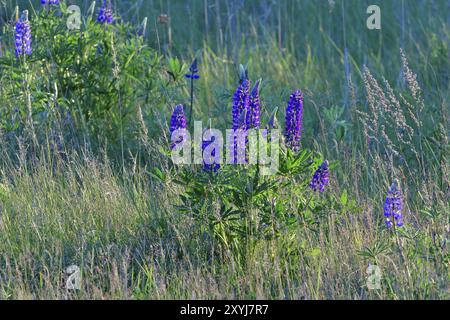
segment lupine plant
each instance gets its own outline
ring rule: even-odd
[[[17,96],[16,100],[7,99],[0,110],[2,128],[8,132],[12,129],[22,130],[25,125],[25,119],[18,119],[29,113],[26,109],[27,103],[17,91],[14,78],[28,84],[31,108],[31,115],[38,139],[45,139],[44,133],[52,118],[71,119],[67,123],[71,130],[64,130],[61,135],[75,143],[84,135],[92,138],[93,147],[99,145],[101,140],[108,141],[111,148],[115,148],[117,142],[126,139],[132,149],[138,126],[137,111],[140,105],[143,110],[149,110],[145,105],[153,105],[158,109],[164,109],[167,96],[159,89],[164,88],[168,89],[179,80],[175,79],[167,79],[166,67],[161,56],[145,44],[142,36],[137,35],[133,27],[119,21],[106,29],[102,24],[111,22],[112,13],[109,2],[105,2],[98,21],[89,17],[84,21],[82,37],[78,30],[67,29],[66,22],[70,15],[65,2],[59,2],[61,15],[56,15],[46,10],[36,11],[31,18],[26,10],[18,20],[13,29],[8,26],[4,27],[10,36],[1,39],[14,39],[14,43],[6,41],[2,43],[3,54],[0,58],[0,71],[4,78],[0,91],[0,96]],[[26,55],[33,58],[26,59],[27,73],[17,68],[23,65],[23,59]],[[150,131],[159,131],[159,127],[150,124]],[[144,112],[145,119],[152,122],[152,118]],[[9,121],[14,116],[14,124]]]
[[[323,193],[329,182],[329,161],[323,161],[317,170],[313,171],[315,165],[319,160],[312,151],[304,150],[298,153],[301,133],[303,104],[303,96],[298,89],[290,97],[286,113],[286,145],[283,149],[279,172],[273,176],[266,177],[261,176],[257,165],[236,166],[237,144],[236,139],[232,143],[235,153],[234,164],[203,164],[203,171],[219,173],[206,176],[186,168],[178,172],[177,183],[182,185],[186,195],[182,197],[183,205],[178,208],[187,213],[192,213],[199,226],[198,232],[206,232],[218,241],[219,250],[231,250],[236,253],[237,259],[244,259],[247,253],[241,245],[242,241],[256,242],[261,239],[277,238],[281,229],[294,230],[297,223],[301,220],[311,228],[317,224],[327,204],[327,200],[312,200],[308,188]],[[241,72],[242,78],[232,98],[232,121],[233,129],[248,130],[262,127],[261,119],[260,80],[258,80],[250,92],[250,81],[246,73]],[[178,128],[186,128],[185,120],[179,121],[184,118],[181,107],[177,106],[172,116],[170,128],[171,133]],[[286,196],[297,199],[298,207],[290,207],[283,205],[284,196],[279,193],[282,188],[287,191]],[[265,127],[272,129],[277,127],[276,110],[269,119]],[[203,141],[202,146],[203,152],[210,145],[210,141]],[[314,176],[309,184],[300,183],[309,177]],[[192,80],[196,73],[194,68],[189,75]],[[213,204],[218,202],[222,205],[215,209]],[[267,138],[271,139],[271,132]]]

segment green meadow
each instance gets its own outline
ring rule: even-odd
[[[111,1],[115,21],[111,24],[96,21],[103,1],[64,1],[58,6],[42,6],[40,1],[0,0],[0,299],[339,299],[438,300],[450,298],[450,125],[450,2],[443,0],[318,1],[310,0],[161,0]],[[205,171],[202,165],[175,165],[171,159],[170,126],[175,105],[183,104],[186,118],[203,122],[203,126],[223,130],[232,128],[233,97],[244,67],[252,87],[260,78],[261,128],[278,129],[284,136],[288,101],[292,91],[301,90],[304,98],[300,149],[294,151],[281,142],[277,174],[261,176],[258,165],[223,164],[217,172]],[[402,203],[403,225],[386,226],[385,203],[393,184],[397,184]],[[33,54],[16,55],[17,27],[27,9]],[[323,193],[312,190],[310,184],[316,170],[326,159],[329,164],[329,182]],[[367,28],[367,7],[375,3],[380,8],[381,30]],[[73,3],[80,7],[80,30],[67,28],[74,14],[67,7]],[[199,77],[191,83],[185,76],[196,57]]]

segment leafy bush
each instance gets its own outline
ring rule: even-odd
[[[155,168],[153,175],[166,185],[171,181],[184,191],[179,195],[181,202],[175,206],[177,212],[182,213],[183,220],[193,222],[190,237],[194,242],[201,238],[206,247],[211,247],[203,252],[214,252],[224,259],[234,259],[243,265],[256,248],[273,240],[278,240],[285,243],[284,251],[287,256],[299,254],[297,244],[303,241],[304,233],[298,231],[306,229],[314,233],[329,226],[325,223],[331,214],[356,214],[361,210],[354,200],[348,199],[347,191],[338,192],[330,190],[323,193],[313,191],[310,187],[311,178],[323,159],[320,155],[306,149],[296,153],[283,147],[279,171],[276,175],[262,176],[258,165],[250,166],[223,165],[217,172],[206,171],[199,168],[173,168],[171,173],[164,173]]]

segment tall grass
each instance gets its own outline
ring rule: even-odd
[[[153,73],[139,82],[149,81],[149,98],[123,102],[120,85],[112,100],[114,107],[135,102],[130,123],[119,121],[117,141],[100,141],[97,148],[92,147],[94,139],[80,117],[74,133],[60,128],[55,120],[33,146],[25,135],[6,127],[2,129],[0,203],[0,299],[139,299],[198,298],[341,299],[449,299],[449,125],[450,61],[448,4],[444,1],[382,1],[382,31],[365,29],[366,9],[370,1],[199,1],[116,1],[116,10],[136,27],[148,16],[147,44],[159,55],[157,79]],[[188,187],[178,184],[183,170],[173,167],[162,150],[167,147],[168,118],[173,105],[189,101],[189,87],[178,80],[167,86],[167,70],[179,77],[194,55],[198,56],[201,77],[195,90],[194,119],[211,120],[214,127],[229,128],[231,124],[231,97],[238,80],[238,64],[246,64],[252,79],[262,78],[262,119],[265,124],[276,106],[283,110],[292,89],[301,88],[305,95],[303,147],[312,149],[333,161],[330,187],[323,201],[314,199],[318,214],[310,215],[308,199],[289,187],[279,187],[280,199],[297,221],[288,228],[275,219],[280,231],[278,236],[242,242],[246,259],[236,258],[236,250],[225,246],[194,218],[195,204],[181,210]],[[405,198],[405,227],[397,232],[384,228],[383,205],[388,188],[394,179],[400,180]],[[0,3],[0,47],[3,53],[12,39],[6,31],[16,4],[41,10],[39,1],[6,1]],[[82,273],[82,289],[73,291],[66,288],[66,267],[78,265]],[[381,290],[369,290],[366,283],[368,265],[378,265],[382,270]],[[212,194],[196,201],[211,204],[204,212],[212,215],[223,204]],[[18,101],[2,95],[1,112],[8,115]],[[58,151],[57,138],[61,132],[78,137]],[[0,74],[1,92],[16,82]],[[48,96],[54,93],[51,85],[38,85],[38,91]],[[74,1],[86,14],[90,2]],[[170,22],[161,24],[156,17],[168,13]],[[301,178],[292,177],[294,189],[305,183]],[[123,81],[122,88],[131,95],[132,88]],[[38,76],[47,84],[52,74]],[[252,214],[261,214],[263,210],[252,207]],[[112,75],[114,62],[106,74]],[[108,61],[123,63],[110,56]]]

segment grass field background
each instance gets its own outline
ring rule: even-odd
[[[34,115],[34,130],[43,132],[36,142],[27,135],[26,111],[21,112],[18,128],[12,129],[3,120],[0,166],[0,299],[413,299],[449,299],[450,192],[449,187],[450,1],[375,1],[268,1],[212,0],[136,1],[113,1],[118,24],[126,23],[138,33],[146,16],[147,26],[143,41],[158,57],[158,68],[148,97],[131,101],[136,118],[112,128],[117,119],[112,110],[98,115],[106,124],[86,124],[81,114],[73,114],[75,126],[63,147],[64,157],[56,155],[51,133],[61,127],[39,126],[40,113]],[[194,57],[198,57],[200,77],[195,86],[194,118],[222,129],[231,127],[231,99],[239,79],[239,64],[245,65],[253,82],[261,78],[262,121],[266,124],[275,107],[279,107],[278,120],[282,129],[287,98],[294,89],[301,89],[305,96],[302,146],[332,163],[330,186],[323,196],[312,195],[306,187],[311,177],[307,171],[295,176],[275,176],[270,181],[282,186],[265,191],[264,199],[252,194],[244,206],[224,198],[223,178],[211,178],[196,168],[186,169],[173,168],[165,152],[171,111],[177,103],[189,104],[189,85],[181,76],[171,78],[166,71],[184,73]],[[42,95],[52,92],[59,76],[34,69],[33,85],[21,92],[19,77],[11,76],[14,57],[3,54],[0,81],[0,107],[3,118],[9,120],[14,106],[25,109],[27,96],[33,108]],[[269,224],[276,225],[277,232],[269,237],[252,234],[240,235],[224,221],[209,225],[224,204],[257,222],[272,205],[282,212],[282,219],[273,213]],[[405,226],[399,231],[385,228],[383,207],[388,188],[395,179],[399,180],[404,197]],[[17,6],[29,9],[31,18],[42,9],[39,1],[0,0],[0,49],[12,51],[10,26]],[[376,3],[381,9],[382,30],[368,30],[366,7]],[[81,268],[81,290],[66,290],[67,268],[73,264]],[[381,288],[375,291],[367,288],[367,267],[377,265],[381,271]],[[233,171],[230,186],[253,185],[252,170]],[[121,94],[135,97],[128,79],[118,83],[118,95],[111,98],[122,116]],[[128,68],[119,60],[120,77],[112,71],[116,62],[105,65],[106,79],[121,78]],[[184,197],[201,183],[204,192],[187,205]],[[71,1],[80,5],[84,19],[89,13],[90,1]],[[160,23],[157,16],[168,14],[168,23]],[[77,105],[77,95],[73,95],[67,105]],[[146,91],[144,76],[136,80]],[[35,44],[44,48],[42,40],[36,36]],[[53,34],[48,43],[60,41]],[[53,64],[62,61],[52,54]],[[142,57],[144,66],[153,62]],[[40,32],[45,34],[45,25],[39,25]],[[113,132],[103,140],[104,131]],[[118,56],[123,48],[117,43]],[[196,218],[197,209],[203,218]],[[180,180],[192,179],[180,185]]]

